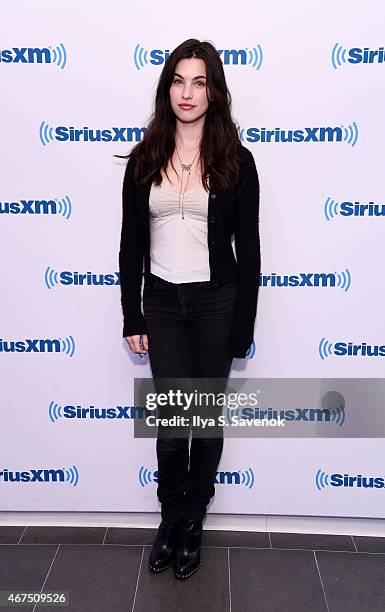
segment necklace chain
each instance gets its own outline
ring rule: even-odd
[[[181,198],[181,194],[182,196],[182,219],[184,219],[184,197],[189,177],[190,177],[191,169],[198,154],[199,150],[199,148],[193,160],[190,164],[184,164],[181,159],[178,150],[176,146],[176,148],[177,154],[181,165],[182,171],[181,185],[179,195],[179,207],[180,209]],[[183,172],[185,171],[189,172],[188,173],[188,174],[185,186],[183,193],[182,192],[183,176]]]

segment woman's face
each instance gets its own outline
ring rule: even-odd
[[[206,113],[208,106],[209,91],[206,92],[206,69],[204,60],[197,58],[188,58],[180,60],[176,65],[174,77],[170,89],[170,100],[172,108],[177,118],[181,121],[187,123],[191,123],[199,119]]]

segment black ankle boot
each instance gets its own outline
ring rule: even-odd
[[[184,579],[195,573],[200,568],[200,554],[202,527],[202,521],[193,521],[185,519],[181,525],[179,540],[175,553],[174,570],[175,576],[179,579]]]
[[[161,572],[171,567],[174,557],[180,529],[180,521],[172,523],[167,523],[162,520],[159,526],[157,535],[153,544],[150,554],[148,568],[154,572]]]

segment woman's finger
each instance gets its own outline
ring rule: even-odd
[[[126,339],[130,349],[132,352],[142,354],[147,352],[148,347],[144,347],[142,348],[140,340],[141,336],[139,335],[135,335],[133,336],[127,336]]]

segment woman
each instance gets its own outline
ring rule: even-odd
[[[259,181],[253,156],[240,142],[237,130],[231,117],[231,97],[226,84],[222,63],[214,45],[190,38],[177,47],[165,62],[157,88],[154,113],[143,138],[129,154],[123,184],[123,215],[119,258],[122,308],[124,320],[123,336],[134,353],[145,355],[148,351],[152,374],[160,386],[162,378],[201,381],[202,387],[219,389],[229,374],[233,358],[245,358],[253,339],[260,271],[259,214]],[[190,450],[188,435],[189,427],[183,427],[171,434],[160,428],[157,435],[158,483],[157,495],[161,505],[161,521],[149,558],[149,569],[157,573],[173,565],[176,578],[187,578],[199,569],[202,526],[208,504],[214,493],[214,481],[223,446],[223,432],[207,436],[192,434]],[[141,307],[141,292],[144,261],[143,313]],[[231,242],[232,234],[235,241],[236,259]]]

